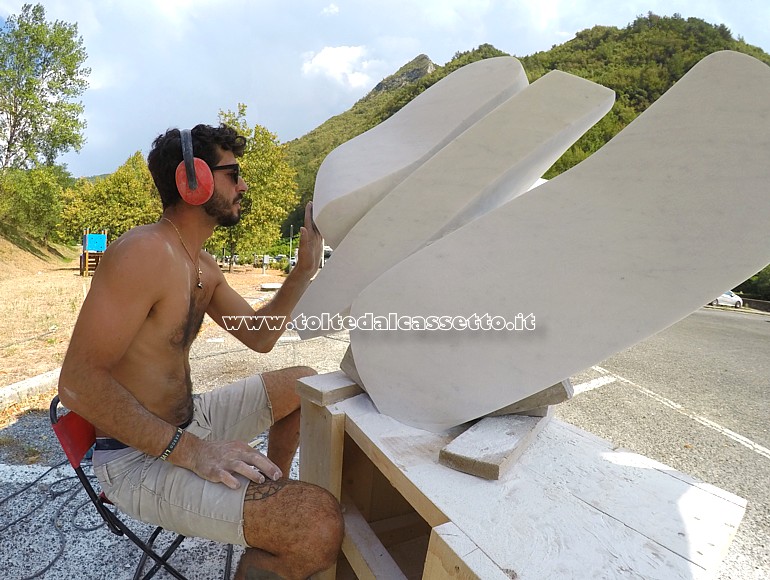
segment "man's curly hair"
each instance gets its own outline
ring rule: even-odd
[[[175,177],[176,168],[183,159],[181,143],[181,133],[179,129],[169,129],[165,134],[161,134],[153,141],[152,148],[148,156],[148,167],[159,192],[164,210],[175,205],[182,199],[177,189]],[[191,129],[194,156],[203,160],[211,167],[217,165],[219,160],[219,149],[226,151],[232,151],[236,157],[242,157],[246,144],[246,138],[240,135],[232,128],[224,124],[216,127],[200,124]]]

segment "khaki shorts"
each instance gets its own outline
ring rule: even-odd
[[[203,537],[223,543],[247,546],[243,530],[243,503],[249,480],[235,473],[241,484],[239,489],[233,490],[223,484],[206,481],[190,471],[131,448],[115,451],[98,451],[94,453],[94,471],[106,496],[122,511],[138,520],[187,536]],[[184,430],[205,440],[240,440],[249,442],[273,424],[272,412],[262,379],[258,374],[229,385],[194,397],[194,413],[192,423]]]

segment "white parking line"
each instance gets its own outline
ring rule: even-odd
[[[636,383],[598,366],[591,368],[603,375],[590,381],[572,386],[576,395],[617,381],[628,385],[669,408],[721,434],[764,457],[770,459],[770,449],[758,444],[747,438],[706,418],[686,410],[683,406]]]
[[[604,376],[598,377],[587,382],[581,383],[573,386],[573,390],[575,395],[589,391],[614,382],[617,380],[613,375],[606,375]]]

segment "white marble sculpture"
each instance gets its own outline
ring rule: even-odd
[[[369,210],[352,228],[335,250],[334,258],[319,274],[294,311],[293,317],[347,314],[350,304],[363,289],[388,269],[436,239],[487,213],[525,191],[586,131],[609,111],[614,101],[613,91],[584,79],[558,71],[552,71],[498,106],[424,162]],[[325,334],[324,329],[299,331],[303,338]],[[450,112],[454,105],[448,101],[445,106]]]
[[[397,114],[363,134],[341,145],[328,155],[319,169],[314,190],[314,220],[324,235],[326,244],[335,248],[353,226],[372,206],[415,169],[490,111],[528,85],[527,77],[519,61],[511,56],[483,60],[466,66],[446,77],[404,106]]]
[[[357,370],[378,410],[412,426],[439,431],[512,404],[584,369],[680,320],[722,291],[751,276],[770,260],[770,68],[755,59],[735,52],[718,52],[704,59],[642,115],[589,159],[545,184],[503,203],[480,204],[463,219],[445,221],[418,247],[401,245],[400,234],[411,236],[420,211],[401,216],[385,211],[386,225],[374,219],[368,229],[375,241],[357,238],[364,261],[381,235],[398,242],[404,257],[354,293],[350,314],[354,317],[410,317],[443,316],[470,318],[487,314],[515,322],[517,313],[531,318],[513,330],[352,330],[351,344]],[[372,215],[381,206],[404,207],[399,188],[429,168],[431,179],[462,181],[473,164],[458,166],[458,156],[439,152],[424,162],[368,212]],[[498,180],[475,174],[475,195],[494,187],[492,200],[502,201],[506,189],[517,193],[524,189],[520,175],[496,168]],[[412,191],[430,191],[414,207],[436,209],[436,199],[449,185],[436,189],[428,179]],[[336,253],[330,262],[355,279],[357,269],[345,270],[345,263],[362,264],[354,252]],[[471,145],[466,154],[483,166],[491,152]],[[461,264],[472,264],[473,274],[464,279],[454,274]],[[334,311],[343,302],[324,292]],[[499,147],[495,131],[489,127],[489,140]],[[665,302],[650,298],[665,294]]]

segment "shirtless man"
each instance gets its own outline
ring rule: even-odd
[[[308,367],[296,367],[254,376],[203,395],[192,395],[189,359],[191,345],[206,313],[223,328],[223,316],[254,315],[255,311],[227,283],[215,260],[201,249],[216,225],[232,226],[240,220],[240,201],[248,186],[240,176],[236,158],[242,156],[246,140],[230,128],[199,125],[192,130],[193,152],[213,169],[214,194],[204,205],[190,205],[181,198],[173,174],[183,157],[179,130],[170,130],[156,139],[147,161],[163,203],[163,217],[156,223],[134,228],[109,246],[101,261],[75,327],[60,376],[60,402],[95,425],[98,438],[93,467],[106,494],[123,511],[143,521],[185,534],[247,546],[235,578],[305,578],[334,564],[342,541],[343,526],[339,506],[333,496],[319,487],[286,479],[299,441],[299,400],[293,389],[296,379],[315,373]],[[259,315],[288,317],[318,268],[323,242],[312,221],[310,204],[306,209],[297,264],[272,301],[255,312]],[[230,333],[256,352],[270,352],[284,329],[251,331],[244,328]],[[246,443],[269,426],[270,430],[267,458]]]

